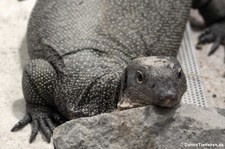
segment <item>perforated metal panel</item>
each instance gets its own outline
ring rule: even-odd
[[[202,107],[208,106],[207,103],[206,98],[204,93],[203,82],[200,77],[199,67],[198,66],[196,57],[195,53],[195,49],[191,39],[191,31],[190,26],[191,25],[187,24],[187,28],[184,34],[184,37],[181,46],[178,56],[178,59],[180,62],[187,78],[187,83],[188,87],[187,91],[182,99],[182,103],[191,104]]]

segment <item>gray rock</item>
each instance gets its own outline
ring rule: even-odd
[[[207,144],[211,148],[215,148],[215,145],[220,145],[222,148],[225,147],[225,117],[221,109],[203,108],[197,107],[190,105],[184,105],[171,109],[164,109],[152,106],[139,108],[107,114],[103,114],[93,117],[76,119],[68,122],[58,127],[54,131],[54,144],[57,149],[66,149],[70,148],[81,149],[85,149],[89,148],[94,149],[145,149],[157,148],[161,149],[190,148],[198,148],[195,146],[206,148]]]

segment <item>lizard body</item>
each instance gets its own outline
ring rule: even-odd
[[[95,115],[106,112],[110,112],[114,110],[118,107],[122,108],[127,108],[152,104],[165,107],[171,107],[178,104],[187,88],[185,76],[176,57],[182,38],[191,5],[191,0],[141,0],[139,1],[133,0],[69,0],[65,1],[59,0],[39,0],[35,6],[30,19],[28,28],[27,37],[28,48],[31,61],[25,66],[23,76],[23,90],[25,99],[27,103],[27,112],[24,118],[13,127],[12,131],[19,129],[32,121],[33,125],[30,141],[31,143],[37,134],[39,127],[49,142],[54,125],[51,120],[61,123],[64,119],[68,120],[76,118]]]

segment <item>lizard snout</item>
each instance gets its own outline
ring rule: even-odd
[[[169,91],[166,93],[165,93],[162,95],[161,96],[159,99],[158,105],[160,106],[167,107],[171,107],[178,103],[179,102],[175,92]]]
[[[176,100],[176,94],[172,92],[170,92],[168,93],[164,95],[162,95],[164,96],[159,99],[163,101],[165,100],[169,100],[173,101]]]

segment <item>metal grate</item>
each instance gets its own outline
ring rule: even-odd
[[[203,86],[203,82],[200,77],[199,67],[198,66],[196,57],[195,53],[195,49],[192,42],[191,37],[191,31],[190,26],[191,25],[187,24],[187,28],[184,34],[184,37],[181,46],[178,56],[178,59],[180,62],[187,78],[187,83],[188,87],[187,91],[182,99],[182,103],[189,104],[193,104],[200,107],[207,107],[206,97],[205,96]]]

